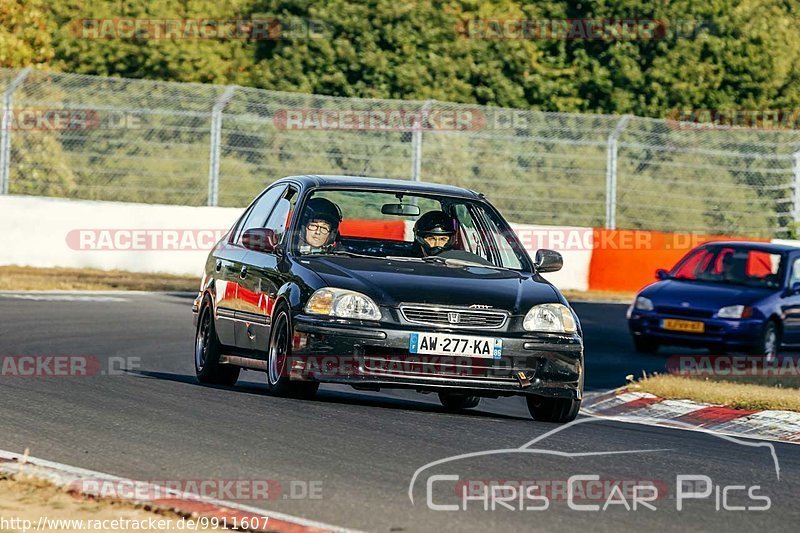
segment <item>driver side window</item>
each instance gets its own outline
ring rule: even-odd
[[[466,205],[460,204],[455,207],[456,216],[459,222],[459,240],[462,244],[463,249],[484,259],[489,260],[487,252],[481,236],[469,211]]]
[[[261,196],[251,208],[237,229],[233,241],[236,245],[242,245],[241,241],[243,233],[247,230],[252,228],[263,227],[274,206],[285,190],[287,186],[279,186],[269,190]]]
[[[271,229],[275,232],[277,238],[277,242],[282,242],[290,218],[295,206],[298,196],[294,188],[289,187],[278,201],[271,213],[264,227]]]
[[[791,275],[789,281],[789,288],[795,283],[800,282],[800,256],[793,261],[792,266]]]

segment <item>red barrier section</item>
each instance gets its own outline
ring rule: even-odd
[[[769,239],[758,239],[734,237],[671,233],[637,230],[617,230],[595,229],[594,234],[594,241],[589,273],[589,290],[596,290],[634,292],[655,281],[655,271],[660,268],[669,270],[689,251],[700,244],[711,241],[730,240],[769,242]]]
[[[349,237],[358,237],[381,238],[400,241],[404,240],[405,230],[405,224],[403,220],[364,220],[344,219],[340,226],[340,234]]]

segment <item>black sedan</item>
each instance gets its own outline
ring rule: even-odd
[[[270,393],[311,398],[321,382],[350,384],[357,389],[408,388],[424,393],[435,392],[446,409],[456,410],[478,406],[481,397],[525,395],[531,415],[538,420],[565,422],[576,418],[583,394],[584,368],[582,331],[577,317],[561,293],[539,274],[559,270],[563,261],[556,251],[539,250],[533,263],[507,222],[483,195],[460,187],[356,177],[302,176],[280,179],[260,194],[208,256],[200,291],[193,307],[196,327],[195,362],[197,378],[203,383],[234,385],[242,368],[265,371]]]

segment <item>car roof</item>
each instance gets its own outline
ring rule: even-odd
[[[717,246],[745,247],[767,252],[779,253],[795,251],[800,251],[800,246],[783,243],[776,243],[753,241],[736,241],[730,240],[728,241],[712,241],[704,244],[701,246],[708,246],[712,245]]]
[[[338,175],[300,175],[296,176],[290,176],[282,179],[296,181],[306,186],[317,187],[331,187],[354,188],[370,190],[386,190],[450,196],[473,199],[484,199],[483,195],[472,190],[455,186],[407,180],[384,179],[380,178]]]

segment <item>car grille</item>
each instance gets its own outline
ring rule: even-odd
[[[509,314],[501,311],[478,310],[471,308],[457,308],[426,306],[416,306],[402,305],[400,309],[404,319],[411,323],[435,326],[444,326],[458,328],[485,329],[497,329],[504,326]]]
[[[710,318],[714,315],[713,311],[693,309],[684,307],[662,306],[658,306],[654,309],[657,313],[696,318]]]

